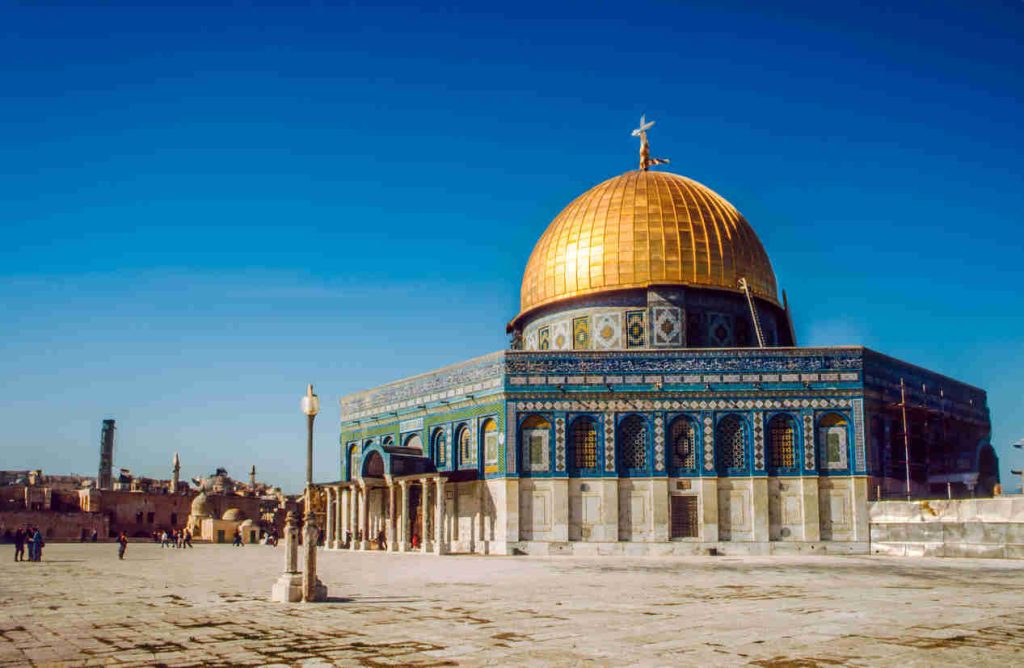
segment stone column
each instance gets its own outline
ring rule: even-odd
[[[388,511],[386,529],[387,546],[389,552],[397,552],[396,519],[397,511],[395,485],[389,479],[388,484]]]
[[[345,498],[345,489],[339,485],[337,497],[336,517],[335,540],[335,549],[340,549],[343,543],[344,535],[344,525],[346,516],[344,504]]]
[[[275,583],[272,588],[272,600],[276,602],[297,602],[302,600],[302,575],[298,571],[298,532],[297,517],[294,512],[288,512],[286,519],[286,525],[284,533],[285,557],[285,568],[284,572]]]
[[[445,494],[444,486],[445,482],[443,478],[439,477],[435,479],[435,510],[434,533],[434,542],[433,546],[435,555],[441,555],[446,553],[445,544],[445,520],[444,516]]]
[[[421,503],[420,548],[421,552],[426,553],[429,551],[428,546],[428,534],[427,529],[428,525],[429,503],[429,486],[427,478],[420,478],[421,492]]]
[[[303,557],[304,567],[302,575],[302,601],[307,602],[322,601],[326,599],[327,593],[326,587],[322,584],[316,574],[317,540],[319,536],[319,529],[316,522],[316,516],[309,507],[306,514],[303,539],[304,543]]]
[[[333,547],[334,535],[334,499],[335,493],[333,489],[329,486],[325,488],[326,502],[326,516],[325,539],[324,549],[330,549]]]
[[[351,539],[349,549],[353,551],[357,549],[356,531],[358,526],[357,522],[358,514],[358,488],[355,482],[349,490],[349,516],[348,529],[351,533]]]
[[[362,537],[360,544],[360,550],[369,550],[370,543],[369,528],[369,487],[364,481],[361,485],[360,518],[360,529]]]
[[[407,540],[409,529],[409,506],[408,483],[406,480],[399,480],[401,500],[401,514],[400,533],[398,543],[400,552],[407,552]]]

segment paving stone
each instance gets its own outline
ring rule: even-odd
[[[966,559],[805,556],[747,557],[650,557],[454,558],[321,551],[319,564],[333,602],[292,605],[270,603],[269,591],[283,563],[283,549],[203,545],[186,552],[133,544],[126,561],[119,562],[111,545],[54,544],[47,547],[47,561],[31,565],[0,561],[0,665],[290,665],[627,665],[631,664],[876,665],[1014,665],[1024,651],[1024,563]]]

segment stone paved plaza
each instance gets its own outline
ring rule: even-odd
[[[133,543],[124,562],[116,559],[116,545],[47,545],[42,564],[12,562],[13,547],[7,545],[0,567],[0,665],[324,665],[570,665],[583,664],[812,666],[861,665],[1020,665],[1024,660],[1024,562],[850,557],[508,558],[321,552],[322,578],[330,589],[331,601],[319,605],[269,603],[269,588],[281,569],[284,548],[202,545],[189,552]]]

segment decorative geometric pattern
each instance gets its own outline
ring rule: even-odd
[[[565,471],[566,462],[565,431],[565,420],[562,416],[555,419],[555,471],[560,472]]]
[[[543,327],[538,330],[538,350],[547,350],[551,349],[551,344],[550,327]]]
[[[703,419],[704,447],[703,458],[705,471],[709,472],[714,470],[714,440],[713,419],[711,415],[705,415]]]
[[[571,429],[570,444],[573,455],[574,467],[578,470],[592,470],[597,468],[597,431],[593,420],[588,417],[581,417],[574,422]]]
[[[753,449],[754,469],[762,472],[765,468],[763,413],[759,411],[752,414],[753,422]]]
[[[594,326],[593,337],[596,349],[614,349],[623,347],[621,338],[622,330],[622,315],[619,313],[603,313],[594,316]]]
[[[804,468],[809,471],[815,469],[814,425],[813,422],[813,416],[809,411],[805,411],[803,415],[804,456]]]
[[[571,342],[570,323],[564,321],[555,323],[551,327],[551,348],[554,350],[568,350],[571,346]]]
[[[653,343],[654,347],[677,347],[682,345],[682,339],[683,325],[681,308],[673,306],[653,306],[651,310]]]
[[[659,414],[654,417],[654,467],[656,471],[663,471],[665,468],[665,450],[664,427],[663,417]]]
[[[583,317],[574,318],[572,322],[573,334],[573,350],[586,350],[590,348],[590,319],[584,315]]]
[[[562,400],[542,398],[521,400],[515,404],[519,411],[542,411],[558,410],[575,412],[626,411],[668,411],[743,410],[755,410],[759,409],[774,410],[812,408],[827,410],[844,410],[850,407],[850,401],[837,398],[821,399],[792,398],[772,399],[662,399],[644,399],[638,398],[577,400],[573,399]]]
[[[614,419],[614,415],[602,415],[601,419],[604,429],[604,450],[605,472],[613,472],[615,469],[615,440]]]
[[[672,457],[672,468],[678,471],[691,471],[695,469],[696,463],[696,431],[693,421],[685,416],[679,416],[672,421],[669,432]]]
[[[641,348],[646,347],[646,336],[645,311],[626,311],[626,340],[627,348]]]
[[[769,471],[791,471],[796,469],[796,428],[793,418],[783,413],[773,416],[769,423],[769,438],[768,449]]]
[[[726,347],[730,345],[733,339],[732,324],[732,318],[726,314],[708,314],[708,329],[707,338],[711,346],[716,347]]]
[[[855,466],[858,471],[863,471],[866,467],[865,437],[863,399],[856,399],[852,401],[854,425],[855,447]]]
[[[719,457],[720,468],[727,470],[732,469],[741,469],[745,467],[745,437],[743,423],[738,415],[727,415],[719,421],[716,429],[715,450]]]
[[[618,435],[622,468],[628,470],[642,470],[647,468],[646,458],[647,428],[645,421],[640,416],[631,415],[623,419],[619,426]]]

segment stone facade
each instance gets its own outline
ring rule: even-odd
[[[868,551],[868,502],[891,490],[905,491],[905,475],[891,465],[902,454],[902,440],[894,437],[893,382],[914,382],[920,403],[941,393],[940,417],[948,435],[936,457],[911,455],[911,493],[927,496],[934,480],[978,478],[979,449],[988,448],[988,415],[984,391],[859,347],[709,350],[501,352],[343,399],[339,490],[370,485],[368,506],[373,536],[389,519],[389,486],[404,475],[414,487],[428,474],[448,481],[442,537],[446,550],[488,553],[624,553],[724,551],[763,552],[814,550]],[[337,509],[334,541],[344,536],[345,514]],[[956,493],[987,492],[957,484]],[[408,512],[422,514],[415,496]]]

